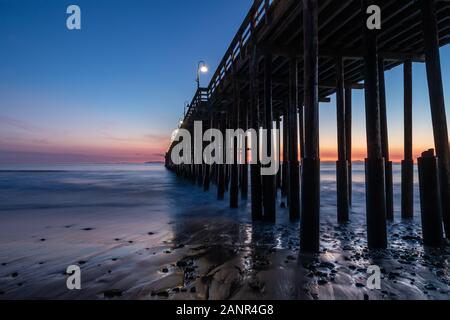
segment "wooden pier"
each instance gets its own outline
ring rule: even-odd
[[[199,88],[190,104],[181,128],[193,132],[193,121],[202,121],[204,128],[231,129],[235,128],[271,129],[278,126],[283,128],[281,174],[277,176],[261,176],[261,164],[230,165],[222,164],[206,165],[172,164],[170,155],[176,141],[170,147],[166,156],[166,166],[192,182],[202,184],[205,190],[209,190],[210,183],[217,185],[217,198],[222,200],[228,189],[231,208],[237,208],[241,199],[246,199],[250,185],[251,213],[253,220],[275,221],[277,189],[280,188],[288,206],[290,219],[300,222],[301,251],[306,252],[317,252],[319,248],[320,196],[319,117],[319,103],[330,101],[329,96],[336,93],[338,156],[336,167],[337,194],[336,215],[338,223],[345,223],[351,219],[352,187],[352,141],[352,90],[364,90],[367,140],[366,181],[368,247],[373,248],[387,248],[387,221],[394,220],[392,168],[389,153],[386,90],[384,72],[402,64],[404,68],[404,110],[405,152],[402,164],[402,218],[409,219],[413,217],[413,168],[412,99],[413,63],[426,63],[435,146],[437,157],[440,195],[439,199],[446,238],[450,238],[450,154],[439,48],[450,43],[450,0],[255,0],[252,6],[214,74],[208,88]],[[381,7],[381,29],[370,30],[366,24],[368,17],[367,9],[371,4]],[[244,156],[248,164],[248,155],[239,155],[235,150],[234,159]]]

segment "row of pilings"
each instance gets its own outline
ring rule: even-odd
[[[193,121],[202,120],[204,129],[215,128],[225,133],[226,129],[264,129],[282,128],[283,134],[276,143],[269,135],[268,142],[282,145],[280,156],[283,160],[279,174],[271,176],[261,176],[261,163],[249,165],[248,152],[238,154],[237,143],[248,144],[248,139],[234,142],[234,164],[188,164],[174,165],[170,159],[175,140],[166,156],[166,167],[208,191],[211,184],[217,185],[217,199],[222,200],[229,191],[230,208],[238,208],[240,199],[246,199],[251,194],[251,214],[253,219],[274,222],[276,218],[276,199],[279,188],[289,208],[290,220],[300,222],[300,248],[302,252],[318,252],[320,243],[320,168],[319,145],[319,68],[318,9],[316,0],[303,0],[303,79],[299,82],[298,71],[299,59],[297,54],[289,57],[289,69],[288,92],[282,110],[273,110],[273,59],[271,53],[258,47],[255,42],[248,42],[252,52],[249,65],[246,93],[240,89],[241,77],[233,77],[232,97],[227,97],[228,103],[223,107],[212,110],[209,100],[201,99],[204,89],[198,91],[183,125],[193,135]],[[365,163],[367,234],[368,247],[374,249],[383,249],[388,247],[387,222],[394,219],[392,164],[389,153],[384,59],[378,52],[378,31],[366,28],[364,19],[362,28],[364,43],[364,81],[367,145],[367,157]],[[450,239],[450,155],[439,50],[438,32],[434,1],[421,0],[423,40],[436,155],[431,151],[425,152],[419,161],[422,218],[426,245],[439,246],[443,244],[443,225],[446,236]],[[336,77],[335,82],[337,119],[338,157],[336,166],[337,200],[336,206],[338,223],[349,222],[352,200],[352,90],[358,87],[345,82],[344,56],[335,56]],[[402,163],[402,204],[402,219],[414,218],[413,198],[414,168],[412,131],[412,110],[413,100],[411,59],[405,59],[403,63],[404,75],[404,157]],[[373,3],[368,0],[362,0],[362,9]],[[238,157],[245,157],[245,164],[237,164]],[[238,74],[232,67],[233,76]]]

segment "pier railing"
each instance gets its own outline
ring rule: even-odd
[[[208,89],[208,98],[210,99],[218,88],[221,86],[222,81],[227,75],[236,59],[241,57],[245,47],[253,36],[256,29],[258,29],[261,25],[269,22],[269,13],[271,5],[278,2],[281,0],[255,0],[252,6],[227,50],[224,56],[211,79]]]
[[[190,118],[196,111],[198,111],[201,106],[208,101],[208,89],[206,88],[198,88],[191,102],[188,106],[188,111],[187,111],[183,120],[182,126],[186,126],[187,125]]]

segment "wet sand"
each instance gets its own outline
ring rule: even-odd
[[[204,194],[201,189],[180,180],[159,166],[141,170],[92,172],[46,173],[36,179],[36,172],[0,174],[0,186],[10,185],[12,180],[20,185],[5,191],[0,198],[0,299],[259,299],[357,299],[450,299],[449,248],[426,250],[422,245],[418,201],[416,192],[416,221],[395,221],[389,225],[389,250],[370,251],[366,248],[365,233],[364,189],[360,174],[355,172],[354,201],[350,224],[340,225],[336,222],[334,173],[331,167],[322,171],[321,254],[311,256],[299,254],[299,224],[289,222],[287,209],[281,209],[282,198],[278,198],[278,216],[276,224],[252,223],[249,216],[250,201],[242,202],[238,210],[228,210],[227,199],[222,202],[215,201],[215,188]],[[69,291],[66,287],[66,267],[73,264],[80,265],[82,274],[82,291]],[[369,290],[366,286],[369,265],[378,265],[382,272],[381,290]],[[399,189],[398,180],[395,189],[397,204]],[[51,198],[44,198],[43,194],[52,194]]]

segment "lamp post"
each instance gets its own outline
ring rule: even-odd
[[[205,61],[202,60],[198,62],[197,75],[196,81],[197,83],[197,89],[201,88],[200,87],[200,74],[203,73],[207,73],[208,71],[208,67],[206,65]]]

